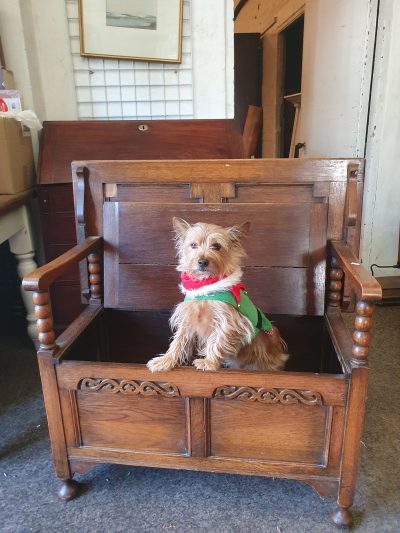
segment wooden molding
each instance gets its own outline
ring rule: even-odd
[[[245,386],[223,386],[217,388],[214,392],[213,397],[219,399],[234,399],[248,401],[256,401],[269,404],[274,404],[279,403],[285,405],[293,404],[316,405],[323,405],[322,395],[318,392],[288,389],[262,388],[257,388]]]
[[[201,199],[202,202],[207,203],[221,203],[224,199],[229,198],[235,198],[236,192],[236,188],[234,183],[215,183],[210,184],[200,183],[192,183],[190,190],[190,198],[196,198]]]
[[[160,395],[166,397],[176,397],[180,396],[179,389],[174,385],[170,383],[158,383],[147,381],[142,382],[131,380],[119,380],[107,378],[104,379],[84,378],[79,382],[78,388],[79,390],[95,392],[101,391],[105,392],[114,393],[130,394],[146,396],[155,396]]]

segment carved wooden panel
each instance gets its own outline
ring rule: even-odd
[[[233,399],[270,404],[278,404],[289,405],[293,404],[314,405],[322,405],[323,401],[320,393],[315,391],[268,388],[263,388],[232,386],[225,386],[215,389],[213,396],[215,398],[228,399],[233,400]]]
[[[168,383],[159,383],[148,381],[120,380],[105,378],[106,379],[83,378],[78,385],[79,390],[96,392],[101,391],[115,394],[117,393],[138,395],[147,396],[155,396],[159,395],[165,397],[177,397],[181,395],[178,389],[174,384]]]
[[[191,197],[199,200],[204,203],[220,203],[235,197],[236,193],[236,188],[234,183],[211,183],[207,184],[203,183],[191,183]]]

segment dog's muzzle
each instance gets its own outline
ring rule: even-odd
[[[198,260],[198,265],[200,270],[205,270],[209,263],[208,259],[202,258]]]

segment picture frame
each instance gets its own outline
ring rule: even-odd
[[[80,35],[80,56],[178,63],[181,63],[182,47],[182,20],[183,0],[78,0]]]

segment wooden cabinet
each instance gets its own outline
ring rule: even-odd
[[[50,261],[68,249],[76,243],[75,221],[71,177],[71,162],[76,160],[99,159],[103,160],[112,159],[126,160],[145,159],[227,159],[244,157],[241,130],[234,120],[166,120],[162,121],[61,121],[45,122],[41,139],[38,175],[38,188],[41,224],[46,262]],[[79,270],[75,267],[62,277],[51,290],[51,298],[54,317],[58,329],[62,329],[72,321],[83,308],[80,293]]]
[[[53,185],[40,185],[38,190],[42,235],[44,245],[46,261],[51,261],[69,249],[76,244],[76,236],[72,184],[61,184]],[[51,298],[54,317],[58,327],[62,329],[76,317],[83,309],[84,305],[81,301],[79,277],[79,267],[74,265],[51,289]]]
[[[249,105],[258,106],[262,106],[262,41],[259,33],[235,33],[234,38],[235,92],[235,117],[241,127],[244,127]]]

